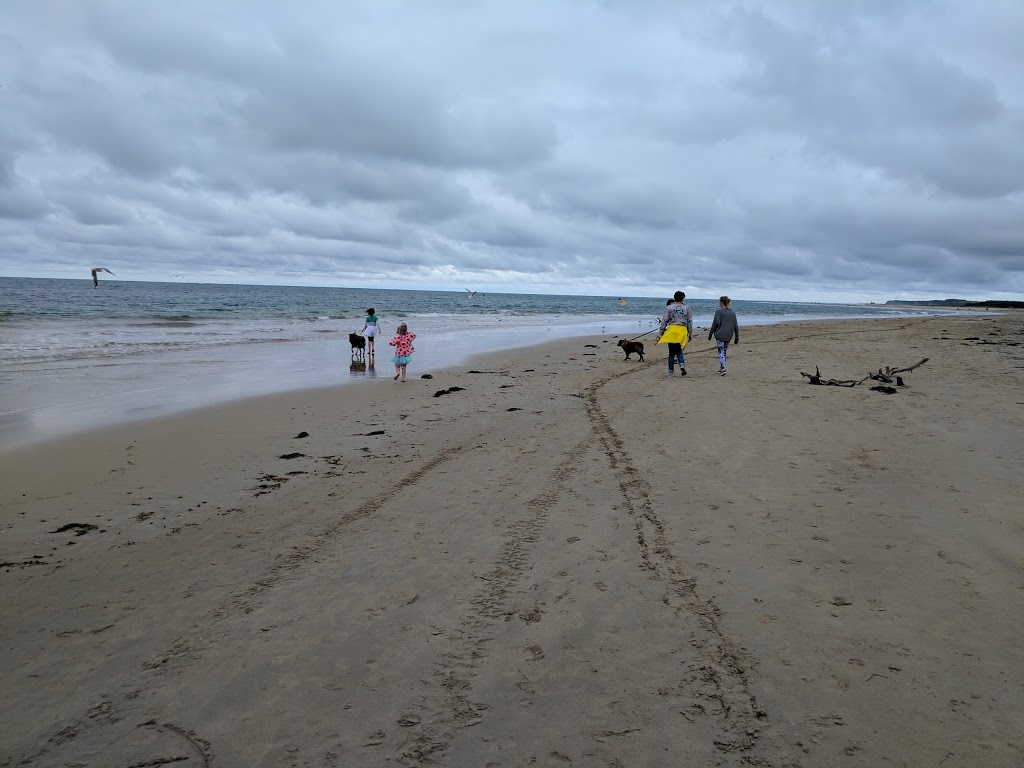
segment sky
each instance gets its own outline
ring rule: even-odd
[[[722,0],[326,1],[232,0],[5,0],[0,5],[0,276],[87,278],[90,266],[108,267],[121,279],[641,296],[684,290],[691,296],[770,300],[861,301],[933,298],[1024,299],[1024,4],[1018,0],[885,0],[730,2]]]

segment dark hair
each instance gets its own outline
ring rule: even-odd
[[[670,299],[666,301],[666,306],[670,305],[674,303],[674,299]]]
[[[685,293],[681,291],[676,291],[674,294],[674,300],[678,302],[685,300]]]
[[[366,310],[367,314],[371,316],[375,314],[375,312],[374,308],[371,307]]]
[[[721,304],[728,308],[730,304],[731,299],[727,296],[724,295],[719,298]]]
[[[398,335],[407,335],[407,326],[405,322],[398,324],[397,331]]]

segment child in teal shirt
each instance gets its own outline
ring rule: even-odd
[[[375,341],[374,340],[378,330],[378,318],[375,314],[374,308],[368,308],[364,326],[361,332],[367,339],[367,348],[368,362],[372,365],[374,361],[375,349]]]

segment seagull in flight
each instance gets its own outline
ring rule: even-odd
[[[91,273],[94,284],[94,288],[98,287],[98,272],[106,272],[112,275],[116,275],[108,269],[104,268],[92,268]]]
[[[464,289],[466,290],[468,294],[467,299],[471,299],[476,296],[477,292],[478,291],[470,291],[470,289]]]

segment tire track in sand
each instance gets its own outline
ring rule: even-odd
[[[467,603],[469,607],[459,619],[459,626],[447,632],[451,645],[436,661],[432,677],[432,687],[419,706],[424,713],[413,732],[395,733],[400,762],[406,766],[446,765],[444,754],[460,729],[483,722],[487,705],[471,700],[476,672],[488,654],[487,644],[512,611],[510,599],[523,576],[531,567],[531,552],[547,525],[549,512],[567,487],[566,480],[577,468],[585,453],[593,449],[593,432],[588,430],[584,438],[569,450],[544,482],[541,492],[525,503],[525,515],[511,523],[503,533],[503,542],[490,569],[478,577],[484,584]]]
[[[128,699],[134,698],[143,690],[153,690],[156,686],[153,674],[160,675],[168,670],[181,671],[202,657],[200,653],[209,645],[211,632],[225,618],[238,613],[249,614],[258,606],[261,597],[287,574],[297,569],[354,522],[370,517],[381,509],[398,492],[416,485],[424,476],[463,453],[464,447],[460,445],[442,451],[400,479],[395,485],[365,501],[353,510],[340,516],[277,559],[261,576],[244,589],[232,595],[211,610],[186,633],[178,637],[161,653],[144,662],[135,674],[149,673],[148,679],[124,698],[128,710],[133,708]],[[71,741],[70,750],[86,755],[114,743],[131,738],[131,733],[144,726],[152,726],[156,721],[149,720],[139,725],[131,725],[133,715],[115,711],[109,695],[100,695],[100,703],[80,718],[69,718],[54,728],[54,735],[33,752],[21,758],[17,765],[33,766],[57,749],[66,756]],[[215,755],[211,745],[193,732],[175,724],[167,723],[159,726],[206,746],[201,751],[204,766],[212,763]],[[91,713],[101,707],[105,717],[97,718]],[[155,756],[155,760],[167,762],[167,758]]]
[[[445,753],[461,729],[483,722],[488,705],[471,700],[476,672],[488,655],[487,644],[513,609],[509,600],[531,563],[530,554],[547,524],[549,511],[569,486],[566,481],[578,468],[586,453],[593,450],[598,427],[587,404],[585,410],[591,425],[581,440],[566,453],[543,484],[541,492],[525,503],[526,514],[508,526],[503,535],[504,540],[491,569],[477,577],[484,583],[467,604],[471,607],[460,617],[458,628],[447,632],[451,644],[449,650],[439,655],[432,678],[433,689],[425,695],[419,706],[422,716],[417,716],[414,729],[394,734],[400,764],[410,766],[445,765]],[[646,366],[612,374],[600,379],[583,392],[572,395],[587,400],[591,392],[613,380],[645,370]]]
[[[288,573],[297,569],[353,522],[369,517],[379,511],[395,494],[415,485],[420,479],[440,466],[460,455],[464,450],[461,445],[441,452],[405,476],[393,486],[367,500],[351,512],[341,515],[326,527],[308,537],[305,543],[293,546],[286,554],[279,556],[262,577],[226,600],[208,614],[206,626],[196,626],[192,631],[173,642],[165,654],[161,654],[142,665],[147,669],[164,669],[171,659],[193,655],[197,650],[197,639],[206,634],[208,629],[220,620],[233,613],[240,612],[247,614],[253,612],[259,603],[261,595],[270,589]]]
[[[757,753],[760,734],[767,725],[767,714],[758,708],[755,698],[750,691],[748,665],[742,653],[721,622],[719,609],[712,598],[700,593],[696,579],[690,576],[672,549],[663,519],[652,503],[650,486],[630,459],[623,441],[600,406],[597,393],[611,378],[594,383],[585,390],[586,409],[592,428],[605,452],[622,493],[622,504],[633,520],[641,566],[667,585],[663,601],[673,612],[676,619],[684,623],[695,655],[687,664],[674,694],[688,703],[680,714],[690,722],[713,717],[718,733],[713,743],[721,753],[739,755],[743,765],[770,766],[776,763]]]

